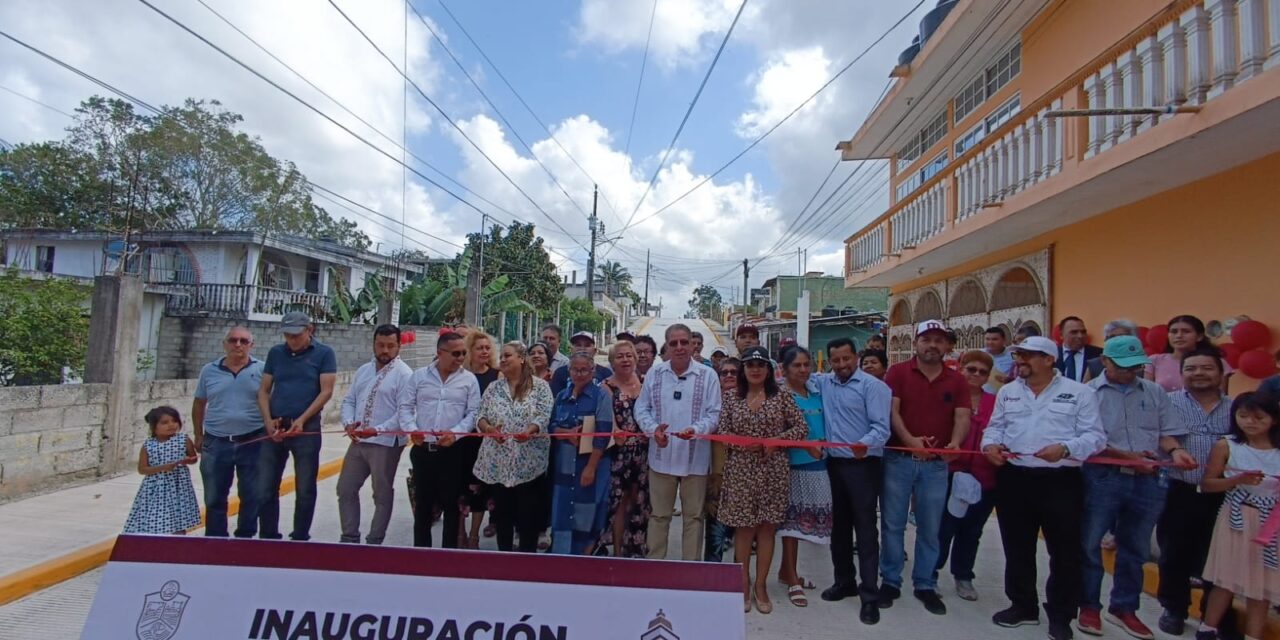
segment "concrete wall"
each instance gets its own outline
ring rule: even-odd
[[[263,359],[271,346],[281,342],[278,323],[262,321],[241,321],[213,318],[184,318],[164,317],[160,324],[160,334],[155,376],[157,380],[196,378],[205,364],[223,356],[222,340],[228,327],[238,324],[246,326],[254,333],[255,341],[253,355]],[[325,323],[318,325],[317,338],[336,350],[339,371],[353,371],[372,357],[372,325],[346,325]],[[425,366],[434,355],[436,329],[427,327],[406,327],[401,328],[416,331],[417,341],[402,350],[402,358],[414,368]]]
[[[0,388],[0,502],[112,475],[104,469],[103,455],[109,388],[108,383]],[[119,444],[136,457],[148,433],[143,416],[155,406],[168,405],[176,407],[187,421],[189,417],[196,379],[135,382],[126,406],[131,407],[133,428],[126,431],[127,441]],[[340,429],[340,404],[350,385],[352,373],[339,373],[333,400],[327,405],[323,416],[325,429]],[[190,424],[184,424],[183,431],[190,436]]]

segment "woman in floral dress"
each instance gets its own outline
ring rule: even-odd
[[[730,445],[725,465],[723,487],[718,519],[734,529],[735,560],[743,565],[744,610],[750,611],[753,598],[760,613],[767,614],[773,609],[766,587],[774,550],[776,526],[785,520],[789,504],[790,466],[786,450],[760,445]],[[779,388],[767,350],[761,347],[751,347],[744,352],[736,391],[726,395],[718,430],[720,434],[774,439],[803,440],[809,433],[805,418],[790,394]],[[753,540],[756,546],[757,573],[753,584],[750,572],[750,555]]]
[[[646,438],[621,436],[615,438],[616,446],[613,455],[609,508],[610,520],[602,534],[598,550],[610,544],[616,557],[647,558],[647,528],[651,510],[648,498],[648,442]],[[630,341],[620,340],[611,347],[609,358],[614,374],[602,383],[612,392],[615,432],[641,433],[632,410],[641,390],[642,380],[636,369],[638,360],[636,346]]]
[[[540,489],[544,486],[540,481],[548,465],[549,439],[532,437],[545,431],[551,415],[553,399],[548,383],[533,376],[533,368],[522,344],[512,341],[502,347],[500,367],[504,378],[489,386],[482,398],[477,427],[479,432],[489,434],[511,434],[510,438],[484,437],[473,469],[475,476],[486,484],[495,504],[493,514],[499,550],[510,551],[513,547],[513,532],[519,530],[519,552],[535,552],[542,521]]]

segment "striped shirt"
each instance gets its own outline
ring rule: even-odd
[[[1168,392],[1169,399],[1189,433],[1180,439],[1182,445],[1195,459],[1199,466],[1193,470],[1170,469],[1169,474],[1171,478],[1198,486],[1203,479],[1204,469],[1212,449],[1217,441],[1228,434],[1230,427],[1230,413],[1231,399],[1224,394],[1210,412],[1206,412],[1198,401],[1186,389]]]

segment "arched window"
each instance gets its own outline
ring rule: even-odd
[[[1039,284],[1034,275],[1024,268],[1020,267],[1013,267],[1002,275],[994,287],[991,297],[991,310],[994,311],[1043,304],[1043,298]]]
[[[926,291],[919,299],[916,303],[914,317],[920,322],[931,319],[942,319],[942,303],[938,295],[932,291]]]
[[[905,299],[900,299],[894,304],[890,318],[890,322],[892,326],[908,325],[912,324],[913,320],[910,306]]]
[[[973,280],[965,280],[950,293],[949,312],[950,317],[982,314],[987,313],[986,296],[979,284]]]

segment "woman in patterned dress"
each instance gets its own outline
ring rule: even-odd
[[[790,476],[789,458],[785,450],[757,445],[729,445],[725,465],[723,487],[718,519],[734,529],[735,560],[743,565],[744,610],[749,612],[754,597],[756,608],[764,615],[773,610],[766,586],[774,550],[776,526],[785,520],[789,502]],[[751,347],[744,352],[736,391],[726,395],[718,429],[719,434],[774,439],[803,440],[809,431],[804,416],[790,394],[779,389],[767,350],[762,347]],[[750,554],[753,540],[756,545],[757,571],[753,585],[750,570]]]
[[[180,435],[181,419],[177,410],[167,405],[150,410],[145,417],[150,433],[140,452],[138,470],[144,477],[124,527],[124,533],[183,534],[200,523],[200,513],[188,466],[196,462],[197,456],[193,442],[186,435]]]
[[[615,438],[616,447],[613,454],[609,508],[610,522],[603,532],[599,548],[612,544],[614,557],[647,558],[647,528],[651,509],[648,498],[648,442],[645,438],[620,436]],[[620,340],[610,348],[609,361],[614,373],[602,383],[612,392],[615,432],[641,433],[633,413],[634,403],[641,390],[642,380],[636,369],[638,360],[636,346],[630,341]]]
[[[548,438],[532,438],[544,431],[550,418],[553,400],[549,386],[544,380],[534,377],[532,365],[525,349],[519,341],[503,345],[500,366],[504,379],[489,386],[482,399],[477,426],[479,432],[487,434],[511,434],[510,438],[484,438],[474,467],[474,475],[486,484],[494,502],[493,518],[499,551],[510,551],[513,547],[513,531],[519,532],[519,552],[535,552],[542,521],[540,489],[544,486],[541,481],[547,467],[550,444]]]
[[[493,508],[485,483],[479,480],[472,472],[481,446],[480,438],[461,438],[458,444],[465,489],[459,500],[460,522],[466,523],[470,514],[470,535],[460,532],[460,548],[478,549],[480,532],[485,512]],[[467,332],[464,343],[467,353],[465,368],[476,376],[482,395],[486,392],[489,386],[499,378],[498,361],[493,338],[481,329],[475,328]],[[494,536],[494,527],[492,523],[484,529],[485,537]]]
[[[783,550],[778,580],[788,587],[788,598],[794,606],[804,607],[808,604],[805,590],[814,588],[812,583],[799,575],[797,569],[799,544],[800,540],[822,545],[829,544],[833,517],[831,489],[822,448],[793,448],[788,451],[790,462],[790,491],[786,519],[779,529]],[[825,439],[825,427],[821,394],[810,383],[812,361],[810,353],[802,347],[794,346],[786,352],[781,363],[787,388],[804,416],[808,427],[807,441],[821,441]]]

